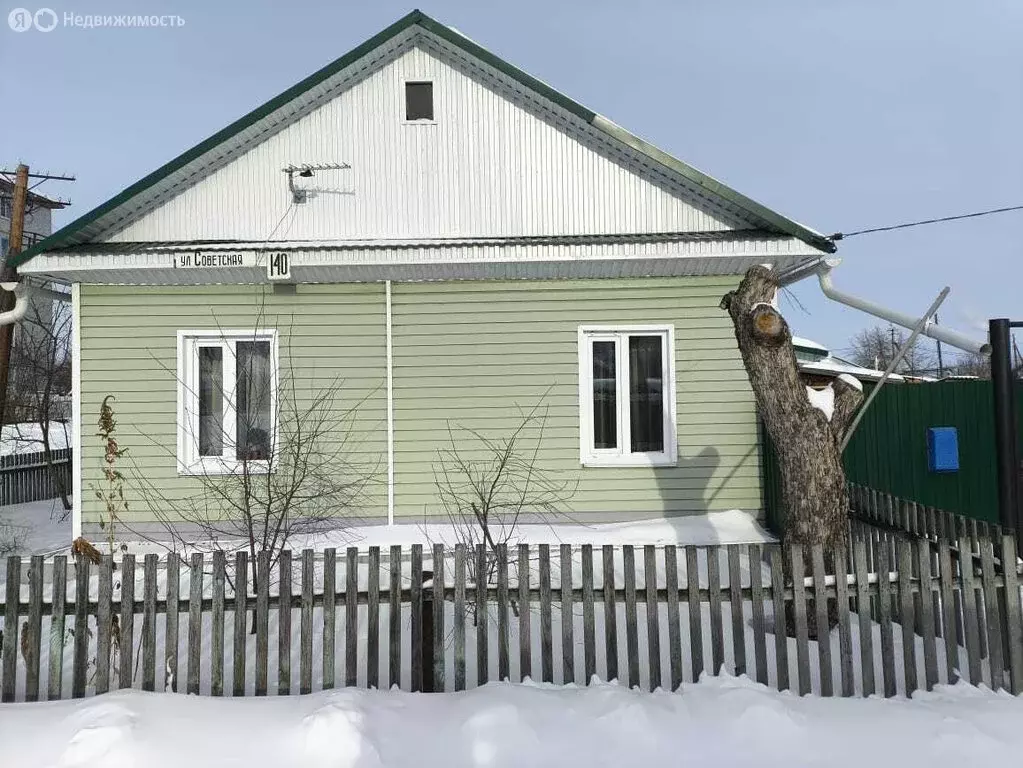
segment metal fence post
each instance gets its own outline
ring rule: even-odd
[[[1011,329],[1014,324],[1005,318],[989,320],[991,352],[991,371],[994,405],[995,450],[998,488],[999,522],[1004,529],[1015,533],[1019,539],[1020,527],[1018,499],[1019,489],[1014,381],[1011,356]]]

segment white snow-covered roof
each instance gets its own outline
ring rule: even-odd
[[[814,373],[831,376],[846,374],[861,380],[877,381],[881,379],[884,372],[878,369],[866,368],[834,356],[829,355],[819,360],[811,361],[798,361],[800,370],[807,373]],[[889,381],[903,382],[906,378],[900,374],[892,373],[889,377]]]
[[[829,351],[827,347],[816,342],[802,337],[792,336],[792,342],[793,346],[811,350],[819,351],[827,355]]]

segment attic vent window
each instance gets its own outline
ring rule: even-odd
[[[433,89],[433,83],[427,81],[405,82],[405,120],[409,122],[434,120]]]

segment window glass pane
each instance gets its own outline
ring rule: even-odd
[[[223,403],[223,350],[219,347],[202,346],[198,349],[199,363],[199,456],[222,456],[224,444]]]
[[[593,445],[595,449],[615,449],[618,444],[617,429],[616,346],[614,341],[594,341],[592,346],[593,369],[592,374],[593,416]]]
[[[266,341],[245,342],[239,341],[236,346],[237,380],[237,420],[236,441],[237,459],[264,460],[270,459],[271,407],[271,396],[270,342]]]
[[[406,120],[434,120],[433,101],[433,82],[410,82],[405,84],[406,108]]]
[[[631,447],[632,452],[660,452],[664,450],[663,417],[663,396],[662,336],[629,336],[630,409]]]

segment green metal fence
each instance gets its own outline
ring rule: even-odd
[[[848,481],[917,503],[983,521],[998,523],[992,383],[972,380],[884,386],[865,415],[843,456]],[[960,469],[956,472],[938,473],[928,471],[927,432],[928,427],[956,427],[958,435]],[[779,530],[782,517],[780,480],[774,448],[763,429],[764,501],[768,522],[774,530]],[[1016,388],[1018,433],[1023,437],[1023,383]]]

